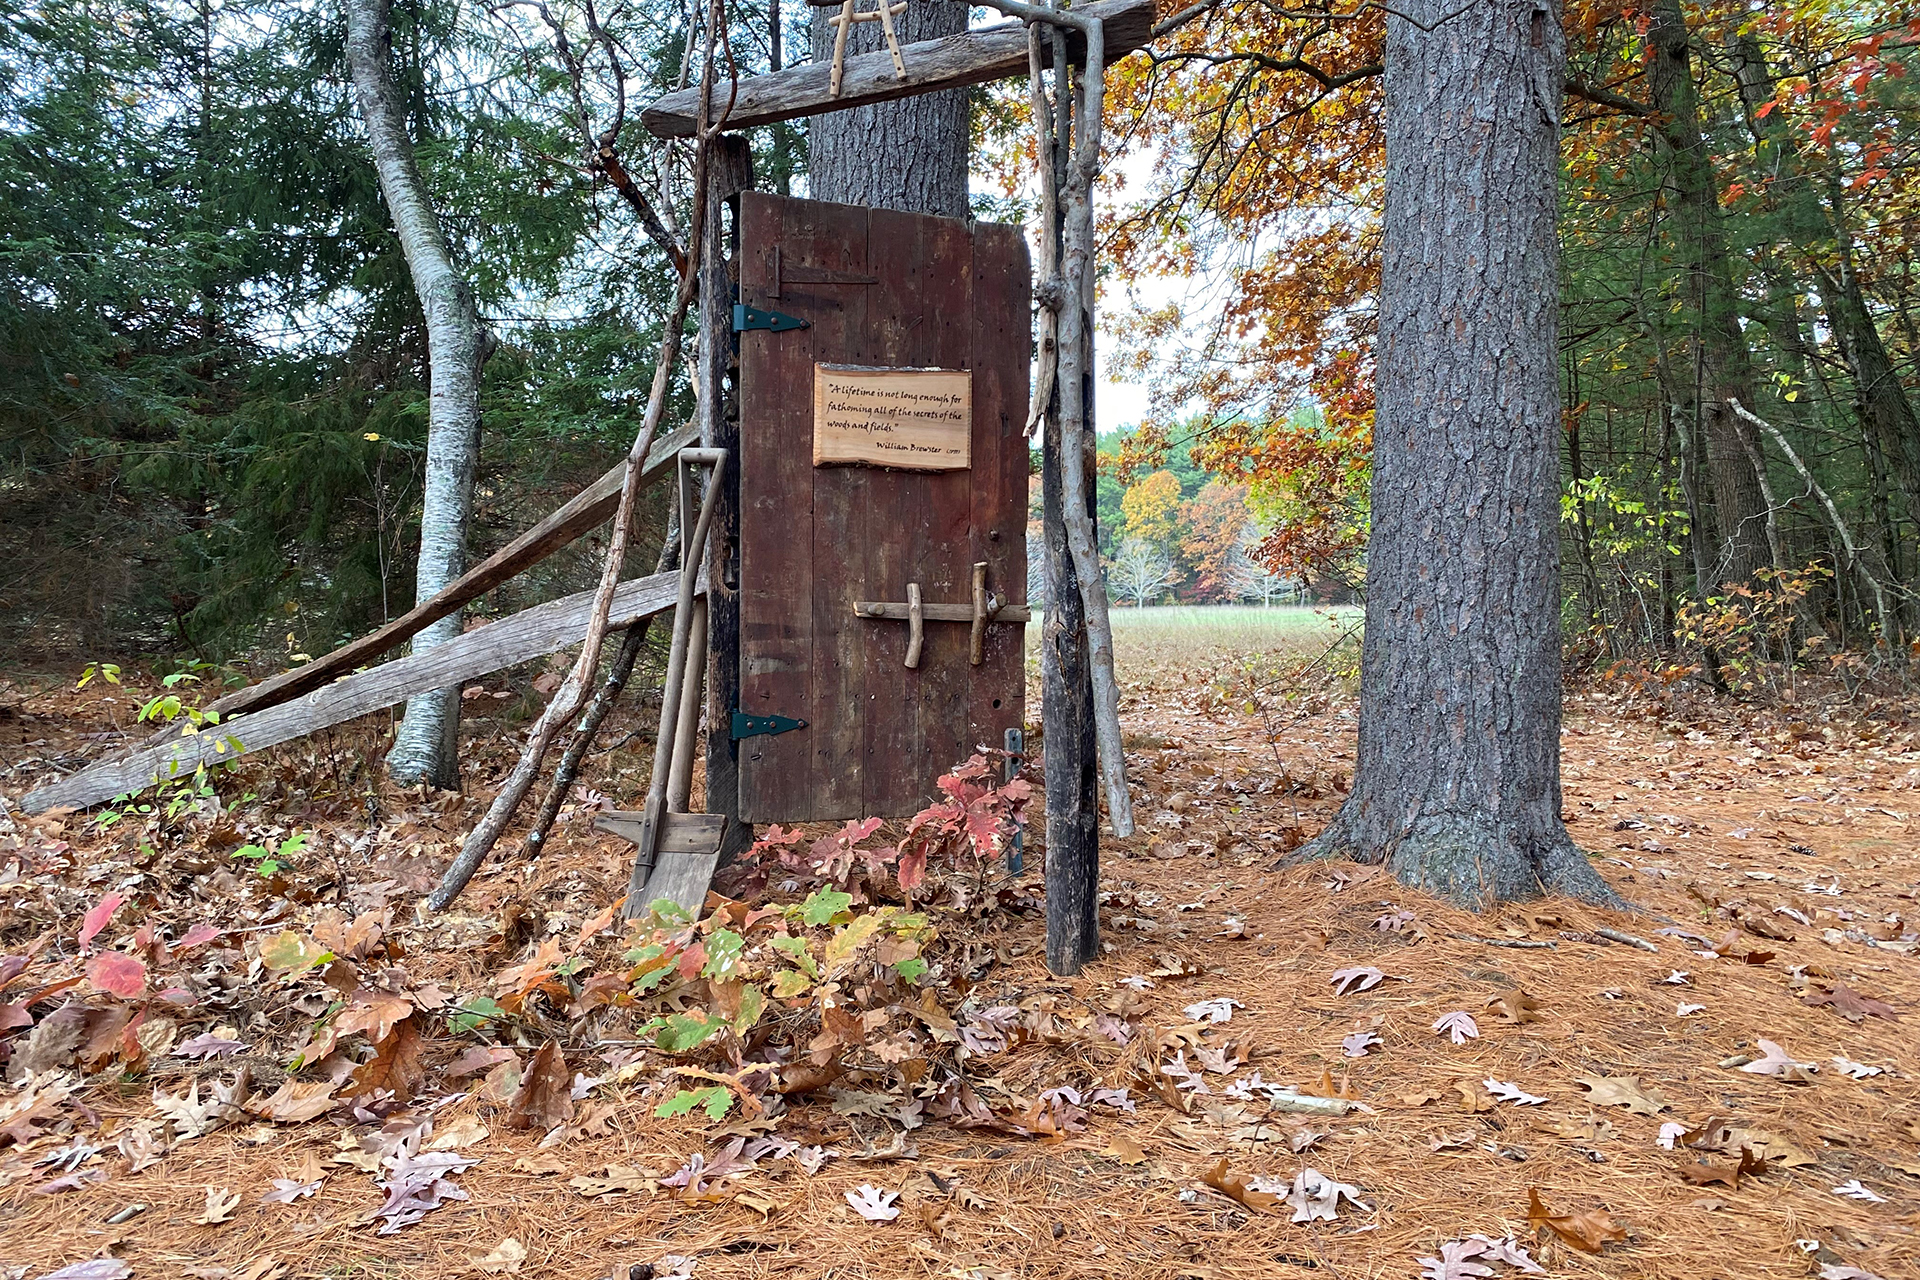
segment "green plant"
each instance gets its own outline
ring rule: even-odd
[[[254,862],[256,871],[263,877],[271,877],[291,861],[293,856],[305,848],[310,839],[310,832],[296,832],[278,841],[269,838],[264,844],[249,843],[235,850],[231,856],[237,859]]]

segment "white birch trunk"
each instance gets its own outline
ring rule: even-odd
[[[471,289],[455,271],[445,237],[423,182],[405,126],[405,113],[391,74],[388,0],[343,0],[348,29],[348,61],[384,197],[401,243],[424,315],[429,347],[430,417],[415,601],[428,600],[462,572],[479,437],[479,373],[484,347]],[[457,729],[460,703],[456,687],[411,700],[387,761],[390,776],[403,783],[428,782],[447,789],[458,786]],[[456,613],[418,633],[412,643],[414,652],[424,652],[461,634],[463,615]]]

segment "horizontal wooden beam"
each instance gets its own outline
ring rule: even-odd
[[[299,697],[365,665],[408,640],[422,630],[536,564],[608,519],[617,507],[626,465],[623,460],[561,507],[451,583],[434,597],[376,630],[313,661],[225,695],[205,708],[226,717],[256,711]],[[642,472],[643,488],[669,473],[678,450],[697,441],[697,426],[689,424],[653,446]]]
[[[1023,22],[1012,21],[902,47],[908,78],[897,79],[891,54],[885,50],[846,58],[841,94],[834,96],[830,88],[831,68],[827,61],[810,62],[738,82],[737,86],[715,85],[710,103],[711,118],[726,115],[725,128],[736,130],[857,106],[1025,75],[1028,69],[1028,36]],[[1104,19],[1105,48],[1108,65],[1150,41],[1155,20],[1155,0],[1098,0],[1075,9],[1082,15]],[[661,138],[694,136],[700,99],[698,87],[669,94],[643,110],[641,120],[650,133]],[[1069,44],[1069,58],[1081,56],[1083,44],[1077,36]],[[1051,65],[1051,47],[1046,43],[1045,65]],[[925,3],[945,3],[949,0],[921,0]]]
[[[224,719],[218,726],[186,737],[177,728],[159,745],[145,747],[124,758],[103,761],[26,795],[21,803],[28,812],[37,813],[56,806],[89,806],[193,771],[199,764],[226,761],[398,703],[420,693],[450,686],[581,642],[597,592],[590,590],[543,604],[468,632],[444,644],[338,680],[300,697],[256,712]],[[627,581],[616,590],[610,611],[610,625],[621,628],[675,607],[679,586],[678,571]]]

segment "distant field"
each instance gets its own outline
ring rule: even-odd
[[[1317,647],[1333,639],[1339,631],[1357,625],[1361,611],[1356,607],[1318,608],[1295,606],[1152,606],[1144,608],[1115,608],[1111,613],[1117,662],[1124,669],[1140,670],[1175,664],[1209,665],[1216,658],[1283,649],[1296,650]],[[1037,647],[1042,620],[1037,616],[1026,632],[1030,651]]]

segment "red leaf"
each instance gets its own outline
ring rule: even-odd
[[[896,875],[902,890],[910,892],[925,880],[925,874],[929,851],[926,842],[915,842],[913,848],[902,853],[896,866]]]
[[[146,966],[136,958],[116,951],[108,951],[95,956],[87,967],[87,976],[94,988],[129,999],[137,997],[144,991],[146,983]]]
[[[177,950],[184,951],[204,945],[222,936],[223,931],[204,923],[195,923],[177,945]]]
[[[121,894],[109,893],[97,904],[85,913],[78,939],[79,945],[83,951],[87,949],[93,939],[108,923],[115,912],[126,900]]]
[[[1773,111],[1778,104],[1776,100],[1769,100],[1754,110],[1754,115],[1756,119],[1760,119],[1764,118]]]

